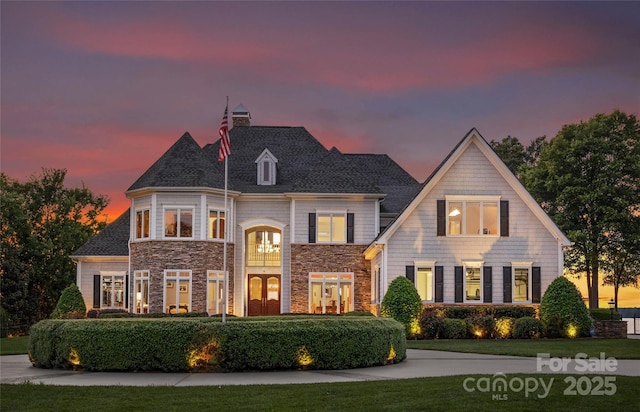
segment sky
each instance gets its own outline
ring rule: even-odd
[[[230,109],[241,103],[251,111],[253,125],[303,126],[327,148],[336,147],[344,153],[387,153],[421,183],[473,126],[489,141],[515,136],[525,145],[538,136],[554,137],[563,126],[618,109],[638,115],[640,106],[640,2],[250,2],[176,1],[0,1],[0,171],[21,182],[45,168],[65,168],[68,186],[86,185],[93,193],[106,195],[112,200],[106,212],[111,222],[129,206],[124,191],[187,130],[201,146],[215,141],[228,95]]]

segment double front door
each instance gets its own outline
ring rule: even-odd
[[[251,274],[248,276],[249,290],[248,315],[253,316],[280,315],[280,275],[266,274]]]

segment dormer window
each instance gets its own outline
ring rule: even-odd
[[[255,162],[257,165],[257,185],[276,185],[276,175],[277,171],[276,169],[276,165],[278,161],[272,153],[267,149],[265,149]]]

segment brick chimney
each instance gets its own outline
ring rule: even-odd
[[[246,127],[250,126],[250,121],[251,117],[249,111],[241,104],[237,105],[232,111],[232,121],[233,127],[239,127],[237,126]]]

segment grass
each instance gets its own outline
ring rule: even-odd
[[[549,353],[553,357],[574,357],[578,353],[585,353],[590,357],[598,357],[602,351],[608,357],[614,357],[618,359],[640,359],[640,339],[599,339],[585,338],[583,339],[548,339],[526,340],[509,339],[503,340],[467,340],[407,340],[407,347],[411,349],[436,350],[446,351],[518,356],[528,356],[535,357],[539,353]]]
[[[5,355],[26,354],[28,351],[29,340],[29,336],[18,336],[20,337],[4,338],[0,339],[0,355]]]
[[[220,410],[265,411],[340,411],[344,410],[389,411],[425,410],[438,411],[496,410],[541,411],[569,410],[596,411],[608,410],[616,407],[627,408],[637,403],[637,388],[640,384],[640,377],[615,376],[615,395],[567,395],[563,393],[571,386],[565,380],[567,375],[534,375],[538,379],[544,379],[546,385],[551,384],[551,390],[546,398],[541,388],[526,397],[524,391],[516,392],[510,389],[500,394],[508,399],[494,400],[491,392],[465,391],[463,384],[467,376],[409,379],[405,380],[320,384],[200,387],[79,387],[24,384],[18,385],[1,385],[0,402],[3,410],[56,411],[120,411],[125,410],[150,411]],[[507,382],[517,379],[532,379],[533,375],[508,375]]]

